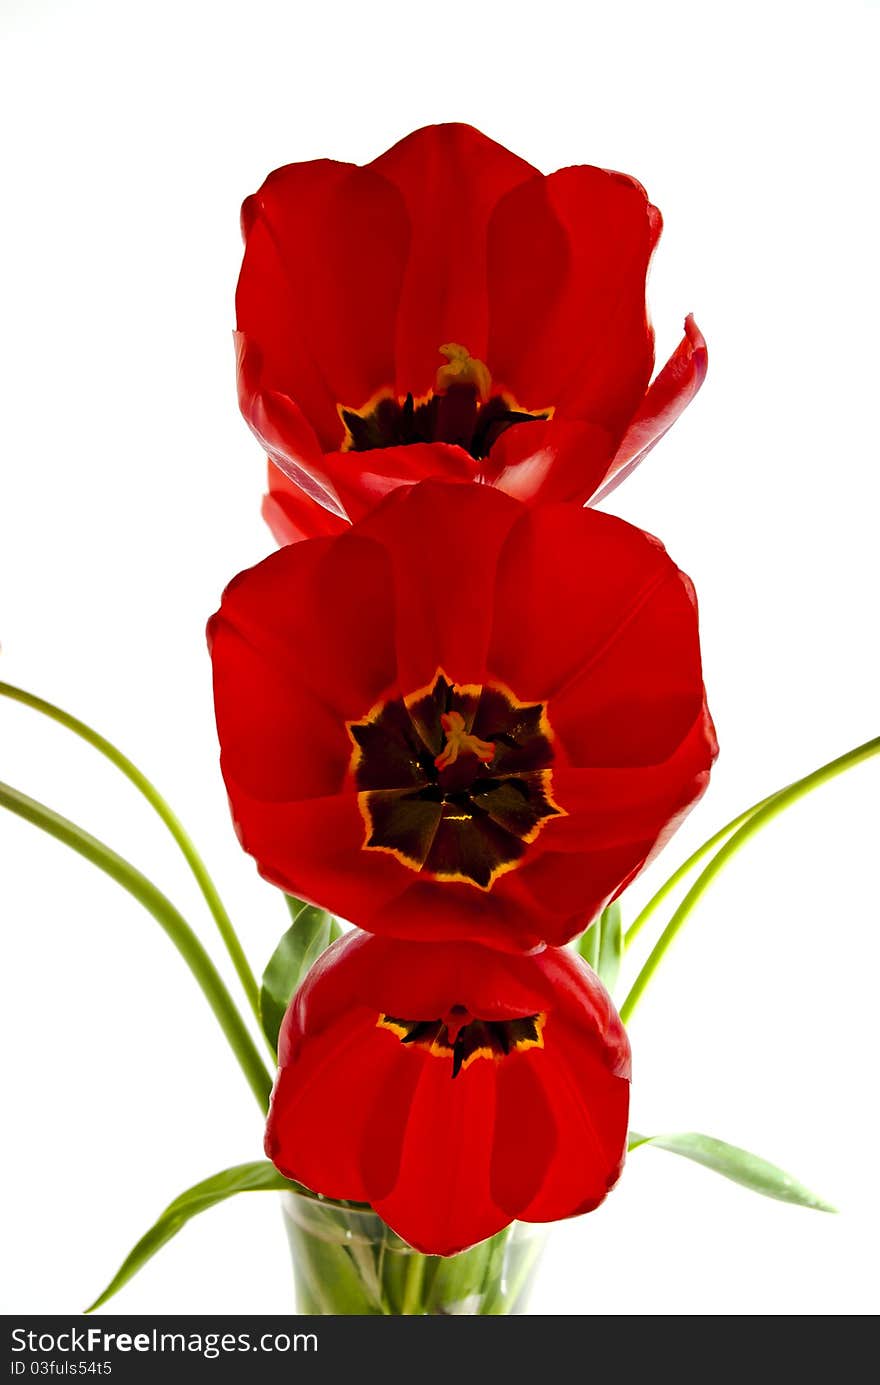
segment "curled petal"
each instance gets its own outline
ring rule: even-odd
[[[235,334],[239,405],[243,415],[274,466],[309,498],[340,518],[346,518],[341,502],[324,477],[321,445],[317,434],[304,409],[287,394],[270,386],[265,377],[263,351],[241,331]]]
[[[548,503],[556,501],[573,501],[582,505],[591,497],[607,473],[614,446],[613,438],[606,430],[591,423],[561,419],[556,421],[538,422],[513,427],[505,431],[493,447],[483,469],[482,478],[497,488],[526,503]]]
[[[280,547],[303,539],[336,535],[346,531],[349,522],[312,498],[270,460],[268,466],[268,490],[263,501],[262,514]]]
[[[704,337],[696,325],[693,315],[689,315],[685,322],[685,336],[649,388],[642,403],[628,426],[614,457],[607,482],[593,498],[597,502],[603,499],[628,477],[672,426],[701,388],[708,368],[708,353]]]

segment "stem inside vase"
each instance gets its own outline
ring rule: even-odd
[[[287,1192],[282,1196],[285,1224],[292,1253],[298,1314],[303,1315],[516,1315],[524,1313],[546,1237],[546,1226],[516,1223],[474,1247],[450,1257],[422,1255],[399,1238],[371,1209]]]

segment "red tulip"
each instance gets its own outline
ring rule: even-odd
[[[694,590],[656,539],[612,516],[559,503],[529,508],[495,489],[434,479],[396,492],[346,533],[289,545],[232,581],[209,628],[222,767],[240,839],[266,877],[298,897],[313,901],[373,932],[424,940],[464,937],[522,951],[571,938],[640,870],[704,790],[716,747],[703,689]]]
[[[496,1233],[514,1219],[546,1223],[598,1207],[620,1174],[626,1149],[630,1066],[628,1039],[607,992],[586,964],[566,950],[551,948],[529,958],[498,953],[471,943],[418,944],[375,938],[356,931],[340,939],[316,963],[290,1005],[280,1033],[279,1067],[266,1134],[266,1152],[283,1174],[326,1196],[369,1203],[402,1238],[424,1253],[450,1255]]]
[[[239,398],[243,414],[270,457],[270,492],[264,512],[280,541],[332,532],[358,518],[395,485],[414,483],[432,472],[490,483],[523,500],[571,500],[581,504],[612,489],[652,448],[698,391],[706,371],[706,344],[691,317],[681,344],[652,384],[653,335],[645,309],[645,276],[662,217],[634,178],[583,165],[546,176],[467,125],[451,124],[422,128],[364,167],[326,160],[290,165],[274,172],[242,208],[245,254],[237,293]]]

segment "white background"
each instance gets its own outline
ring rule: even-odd
[[[588,161],[638,175],[666,216],[650,290],[662,361],[691,309],[710,341],[710,378],[696,404],[608,507],[661,535],[701,593],[706,677],[723,751],[707,798],[631,900],[628,912],[694,845],[749,802],[878,732],[877,547],[876,5],[855,4],[473,4],[76,3],[2,0],[2,475],[0,479],[0,675],[58,701],[115,738],[161,787],[196,836],[258,968],[285,926],[285,906],[236,846],[219,777],[203,629],[227,578],[271,549],[258,513],[264,466],[236,410],[231,336],[240,202],[276,164],[324,155],[365,162],[411,129],[442,118],[468,120],[544,169]],[[634,1022],[636,1128],[706,1130],[774,1158],[842,1208],[836,1219],[760,1199],[668,1154],[640,1150],[601,1212],[557,1229],[533,1306],[542,1314],[853,1314],[877,1309],[878,764],[874,761],[822,790],[750,846],[701,906]],[[113,883],[27,824],[1,820],[4,1312],[78,1312],[170,1198],[199,1178],[262,1153],[259,1114],[199,993],[160,929]],[[118,1312],[287,1312],[293,1303],[289,1261],[274,1195],[242,1196],[194,1221],[113,1304]],[[131,788],[89,749],[29,711],[0,704],[0,776],[78,820],[150,873],[210,938],[210,919],[169,838]]]

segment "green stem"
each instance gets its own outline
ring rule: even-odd
[[[223,1031],[262,1110],[267,1110],[272,1083],[270,1075],[222,979],[200,941],[172,903],[138,870],[107,846],[64,817],[8,785],[0,783],[0,805],[40,828],[77,852],[117,882],[151,913],[173,942],[201,988]]]
[[[725,865],[748,840],[759,832],[763,826],[791,804],[834,777],[880,752],[879,736],[835,759],[766,800],[734,833],[699,876],[678,906],[634,982],[620,1010],[621,1019],[626,1024],[672,942],[700,898]]]
[[[0,681],[0,695],[20,703],[42,714],[73,732],[107,758],[138,790],[158,814],[179,846],[210,910],[255,1017],[260,1021],[258,986],[231,920],[203,861],[187,832],[165,799],[137,767],[113,744],[88,725],[50,702],[13,685]]]
[[[544,1240],[540,1235],[536,1235],[533,1240],[525,1249],[517,1271],[502,1289],[500,1285],[497,1293],[490,1305],[484,1310],[487,1315],[511,1314],[527,1285],[536,1263],[544,1248]]]
[[[421,1293],[427,1265],[426,1255],[414,1253],[409,1256],[404,1285],[401,1315],[423,1315],[423,1308],[421,1302]]]
[[[778,795],[772,794],[749,807],[721,828],[693,852],[665,882],[648,901],[626,930],[624,937],[624,949],[628,948],[657,909],[697,864],[709,854],[711,850],[774,798]]]

